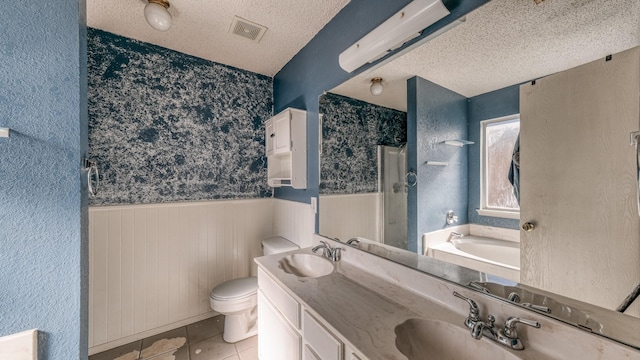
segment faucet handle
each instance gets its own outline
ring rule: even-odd
[[[537,328],[540,328],[540,324],[536,321],[534,321],[517,317],[509,317],[505,322],[504,332],[504,336],[510,339],[518,339],[518,335],[516,329],[516,323],[520,323]]]
[[[341,258],[341,251],[346,249],[339,247],[335,247],[337,248],[333,248],[331,252],[331,260],[335,262],[339,261]]]
[[[476,302],[475,301],[460,294],[454,290],[453,294],[454,296],[466,301],[469,305],[470,309],[469,310],[469,316],[465,322],[467,326],[471,327],[470,322],[476,322],[480,320],[479,317],[479,308]]]

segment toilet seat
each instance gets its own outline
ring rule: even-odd
[[[246,278],[241,278],[227,281],[220,284],[213,289],[210,294],[210,298],[213,300],[220,301],[239,300],[256,295],[258,288],[257,277],[248,277]]]

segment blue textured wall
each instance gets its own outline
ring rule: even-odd
[[[444,144],[444,140],[467,139],[467,99],[463,96],[419,77],[414,77],[408,80],[408,101],[407,118],[410,129],[408,143],[408,153],[412,154],[408,159],[408,169],[414,169],[417,173],[417,185],[409,188],[408,196],[409,200],[409,216],[408,249],[422,254],[421,237],[423,233],[442,229],[448,226],[445,221],[447,212],[452,209],[459,217],[458,224],[465,224],[467,220],[468,174],[467,149]],[[428,161],[448,162],[448,166],[431,166],[424,164]]]
[[[97,161],[102,171],[101,189],[97,197],[91,199],[91,205],[150,203],[215,199],[270,197],[272,192],[267,184],[266,161],[264,154],[264,122],[272,116],[272,78],[194,57],[153,45],[94,29],[89,29],[89,144],[91,157]]]
[[[0,126],[12,128],[10,139],[0,139],[0,316],[0,336],[35,328],[41,331],[39,339],[39,359],[81,359],[87,357],[87,215],[85,185],[81,181],[81,159],[86,150],[86,70],[84,1],[51,0],[46,2],[10,1],[3,3],[0,18],[2,33],[0,40]]]
[[[319,190],[320,194],[346,194],[378,192],[378,168],[377,145],[399,146],[406,142],[407,133],[406,128],[406,114],[407,113],[330,93],[320,96],[319,111],[323,114],[322,129],[322,151],[320,165],[321,180]]]
[[[309,198],[318,195],[319,178],[318,135],[318,98],[324,92],[347,80],[375,64],[364,66],[350,74],[339,68],[338,57],[341,52],[409,3],[409,0],[351,0],[319,33],[279,71],[274,78],[274,96],[275,114],[287,107],[296,107],[307,111],[307,153],[308,183],[306,190],[297,190],[289,188],[282,188],[275,191],[276,197],[309,203]],[[423,32],[420,38],[415,39],[412,43],[419,40],[489,1],[490,0],[451,0],[445,2],[451,10],[451,14],[436,23]]]
[[[474,141],[476,145],[468,147],[469,161],[469,187],[468,218],[470,223],[499,227],[515,229],[519,228],[519,220],[481,216],[475,211],[480,207],[480,146],[480,121],[511,115],[519,113],[519,84],[491,92],[473,97],[468,100],[469,140]]]

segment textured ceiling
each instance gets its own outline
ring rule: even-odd
[[[247,0],[171,0],[169,11],[173,17],[172,28],[166,32],[156,31],[146,23],[143,12],[147,0],[87,0],[87,20],[88,26],[157,45],[202,58],[269,76],[273,76],[305,45],[347,4],[350,0],[287,0],[269,1]],[[255,22],[269,28],[259,43],[228,33],[234,15]]]
[[[538,5],[531,0],[493,0],[467,16],[467,21],[420,47],[378,68],[355,77],[330,91],[336,93],[400,110],[406,111],[406,79],[416,75],[468,97],[474,96],[571,68],[635,46],[640,45],[640,0],[547,0]],[[375,97],[369,94],[370,78],[383,77],[385,88],[382,95]]]

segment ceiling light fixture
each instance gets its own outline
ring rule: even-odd
[[[149,25],[155,29],[161,31],[165,31],[169,30],[172,24],[172,18],[170,14],[167,10],[170,6],[169,2],[165,0],[148,0],[148,3],[145,7],[144,12],[145,18]]]
[[[382,78],[378,77],[376,77],[371,79],[371,82],[370,91],[373,96],[377,96],[381,94],[383,90]]]
[[[370,32],[339,55],[339,64],[346,72],[351,72],[365,64],[379,59],[385,56],[393,50],[398,48],[408,41],[416,37],[415,35],[450,13],[441,0],[414,0],[397,13]]]

